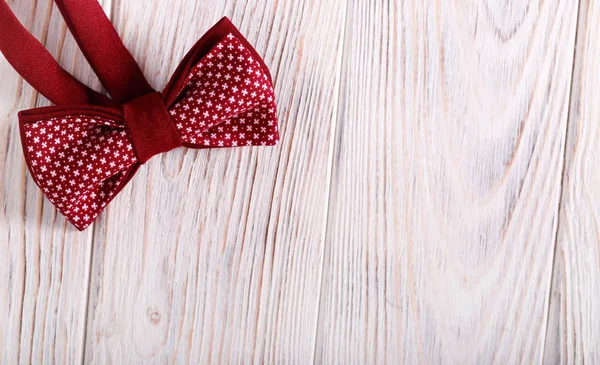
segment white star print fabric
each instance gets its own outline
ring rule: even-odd
[[[26,141],[26,152],[29,158],[30,171],[46,197],[78,228],[87,226],[104,206],[109,202],[125,175],[125,170],[137,162],[124,127],[112,121],[100,118],[80,117],[55,118],[25,125],[24,134]]]
[[[276,108],[274,102],[273,88],[269,79],[258,63],[240,41],[230,34],[207,54],[201,62],[196,65],[186,79],[185,86],[179,94],[185,96],[170,109],[171,116],[175,121],[181,140],[197,147],[223,147],[273,145],[279,140],[277,125]]]

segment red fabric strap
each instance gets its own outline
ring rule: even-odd
[[[55,0],[55,1],[75,39],[91,66],[114,101],[119,104],[127,102],[154,91],[145,78],[140,68],[127,49],[100,5],[97,0]]]
[[[107,97],[91,89],[80,82],[58,65],[52,56],[37,39],[30,34],[20,23],[4,0],[0,0],[0,50],[9,62],[25,80],[29,83],[38,91],[56,105],[73,104],[92,104],[105,106],[114,105]]]

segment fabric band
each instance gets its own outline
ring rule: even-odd
[[[129,131],[134,151],[139,162],[143,164],[149,159],[157,154],[169,151],[182,145],[178,135],[178,132],[161,98],[161,93],[154,92],[135,99],[127,103],[123,104],[123,109],[124,123]]]
[[[37,39],[26,30],[11,11],[5,0],[0,0],[0,50],[9,62],[25,80],[56,105],[69,104],[91,104],[105,106],[112,106],[125,103],[154,91],[147,81],[138,65],[124,45],[99,3],[95,0],[54,0],[73,36],[94,71],[112,98],[112,100],[84,85],[58,65],[52,56]]]
[[[0,0],[0,50],[9,62],[22,77],[38,91],[56,105],[73,104],[92,104],[104,106],[114,105],[107,97],[87,87],[59,66],[52,56],[37,39],[24,28],[12,12],[5,0]]]
[[[97,0],[54,0],[61,12],[69,28],[80,48],[103,85],[116,103],[121,104],[127,102],[154,91],[147,81],[138,65],[127,49]]]

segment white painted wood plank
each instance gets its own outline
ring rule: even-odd
[[[316,361],[323,364],[496,364],[539,363],[542,358],[561,178],[578,2],[565,0],[550,1],[491,2],[482,0],[467,2],[418,1],[378,2],[350,1],[331,189],[319,330]]]
[[[249,148],[196,151],[181,149],[151,159],[110,206],[95,228],[91,286],[85,360],[89,364],[168,363],[254,363],[259,364],[312,363],[317,321],[329,186],[332,148],[345,8],[345,2],[293,1],[204,1],[180,0],[169,2],[154,0],[144,2],[122,0],[113,8],[114,24],[155,88],[162,89],[181,58],[200,36],[222,16],[227,15],[264,57],[274,76],[283,139],[276,148]]]
[[[598,88],[600,81],[598,66],[600,59],[600,31],[598,24],[600,17],[600,2],[582,0],[580,6],[576,56],[566,148],[566,155],[556,252],[555,256],[547,338],[544,359],[544,364],[600,364],[600,252],[599,248],[600,212],[600,164],[599,130],[600,110]]]
[[[18,111],[36,106],[48,105],[47,101],[22,80],[0,55],[0,282],[0,364],[35,363],[79,363],[83,357],[83,341],[89,277],[92,231],[79,233],[43,198],[41,193],[27,172],[21,148],[16,115]],[[11,2],[11,7],[22,22],[42,41],[65,68],[93,87],[99,86],[71,36],[66,34],[66,27],[58,11],[51,7],[52,2],[36,2],[27,0]],[[103,1],[103,5],[110,5],[109,1]]]

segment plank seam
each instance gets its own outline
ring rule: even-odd
[[[87,347],[86,343],[87,341],[88,323],[90,310],[89,309],[91,292],[91,288],[94,252],[95,244],[95,240],[97,232],[97,228],[98,224],[94,222],[92,230],[92,234],[89,252],[88,256],[87,285],[86,295],[84,303],[84,319],[83,321],[84,325],[82,337],[81,342],[82,350],[81,355],[81,359],[80,363],[83,365],[85,362]]]
[[[576,105],[578,98],[572,96],[575,88],[578,93],[581,89],[580,74],[583,49],[582,49],[586,35],[587,23],[586,16],[589,6],[589,0],[579,0],[579,4],[575,23],[575,33],[571,69],[570,90],[569,88],[567,118],[563,140],[563,150],[561,172],[560,188],[557,207],[555,212],[556,222],[553,234],[553,252],[550,279],[546,296],[546,313],[544,327],[545,325],[541,351],[540,364],[545,364],[545,355],[548,332],[548,324],[550,320],[550,307],[555,275],[554,274],[557,252],[559,248],[558,241],[558,232],[560,231],[561,221],[560,216],[562,209],[563,196],[565,188],[564,184],[567,171],[567,143],[571,129],[570,126],[572,121],[576,121],[577,108]],[[583,23],[579,23],[583,18]]]
[[[23,271],[24,277],[23,288],[21,302],[21,309],[20,311],[21,319],[19,327],[19,338],[18,342],[19,346],[18,352],[19,362],[22,356],[22,334],[24,315],[25,296],[27,280],[27,243],[25,240],[23,249],[24,255],[24,267]],[[47,47],[47,39],[48,29],[50,25],[52,12],[52,5],[51,5],[45,16],[45,23],[42,29],[41,39],[39,39],[40,43]],[[33,347],[34,331],[37,315],[37,310],[34,310],[32,324],[32,332],[31,337],[29,340],[30,349],[29,354],[29,360],[31,363],[33,356]],[[36,0],[32,7],[31,18],[31,22],[28,26],[29,32],[33,34],[36,15],[38,7],[38,3]],[[37,107],[40,100],[40,93],[35,89],[33,89],[32,96],[33,106]],[[43,209],[43,200],[40,200],[39,210],[38,231],[38,243],[40,238],[39,235],[41,228],[41,213]],[[37,287],[35,293],[34,305],[33,308],[37,308],[37,296],[39,292],[39,277],[40,273],[38,270]],[[25,182],[25,192],[26,192],[27,182]],[[25,229],[24,233],[26,239],[27,233]],[[19,78],[25,82],[27,82],[20,76]],[[39,252],[40,248],[38,246],[38,258],[39,256]],[[38,197],[41,195],[38,191]],[[26,194],[24,196],[26,199]]]
[[[327,173],[329,183],[328,187],[327,202],[325,209],[326,222],[322,240],[324,244],[327,239],[330,217],[331,193],[333,181],[333,172],[335,159],[334,154],[341,142],[341,133],[338,127],[339,117],[338,113],[341,108],[342,100],[341,94],[342,90],[342,74],[346,64],[348,48],[346,42],[346,35],[350,26],[348,19],[351,7],[349,4],[351,0],[345,2],[346,8],[343,13],[345,18],[341,21],[343,29],[340,35],[341,52],[338,53],[339,57],[336,61],[338,63],[337,82],[336,88],[337,101],[334,105],[334,109],[332,112],[332,129],[335,133],[331,139],[331,144],[329,153],[330,157],[330,165]],[[314,337],[313,353],[312,360],[313,365],[316,364],[317,344],[322,342],[323,328],[321,324],[321,320],[324,314],[324,291],[329,287],[325,282],[325,273],[330,251],[325,243],[324,250],[320,273],[318,308],[316,322],[316,333]]]
[[[96,243],[96,238],[98,229],[98,222],[93,222],[92,227],[91,240],[90,245],[87,263],[88,263],[87,278],[87,285],[86,296],[84,302],[83,327],[83,331],[80,345],[82,349],[80,363],[84,365],[87,354],[87,337],[89,322],[91,289],[94,254]],[[111,0],[105,0],[110,2],[108,7],[109,11],[107,15],[112,24],[115,12],[114,6],[117,3]],[[101,87],[101,92],[106,93],[103,84]]]

